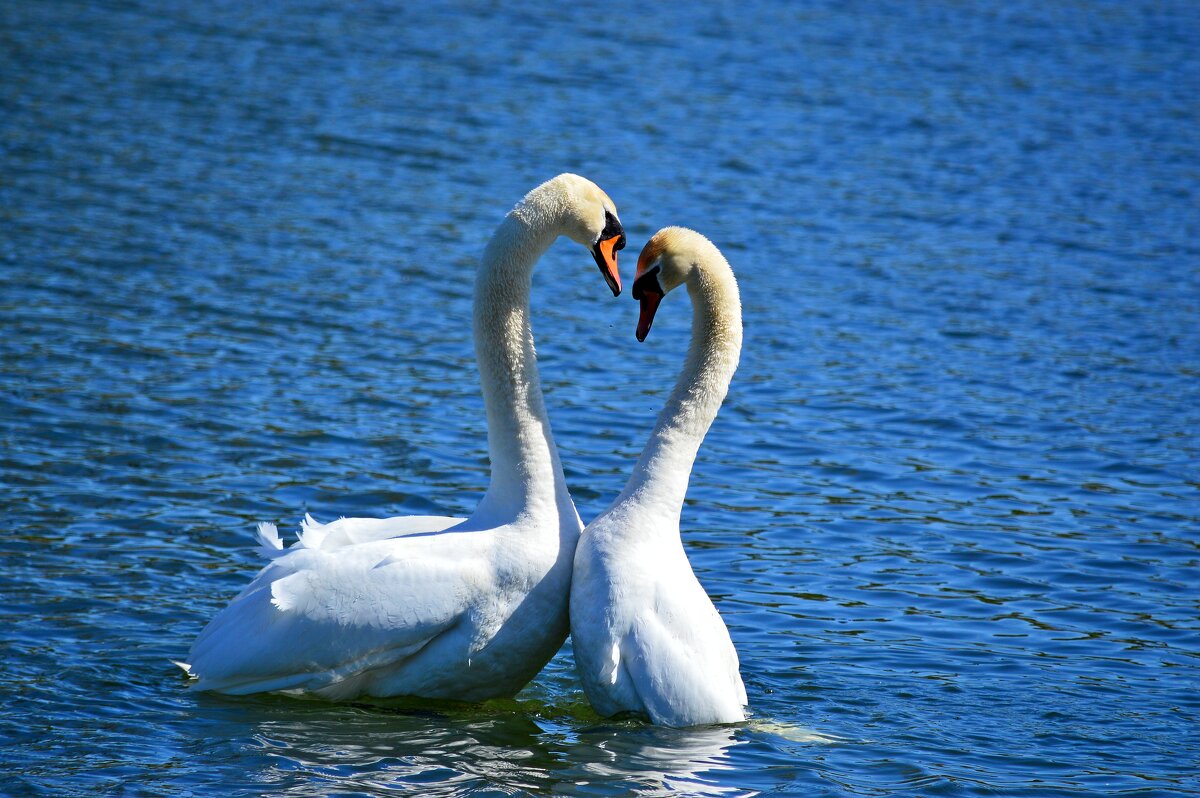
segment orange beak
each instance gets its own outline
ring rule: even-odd
[[[618,296],[621,291],[621,284],[617,262],[617,251],[625,245],[625,238],[623,234],[598,241],[593,248],[593,254],[604,278],[614,296]]]

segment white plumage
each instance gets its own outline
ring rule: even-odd
[[[416,516],[385,519],[343,519],[323,525],[306,516],[298,542],[285,549],[273,524],[258,526],[259,550],[271,563],[200,633],[183,668],[196,679],[195,688],[234,694],[285,691],[333,698],[405,695],[474,700],[513,694],[535,675],[563,643],[568,629],[567,607],[572,558],[582,525],[568,493],[543,403],[528,317],[530,278],[534,263],[561,234],[590,248],[615,293],[619,290],[615,252],[625,241],[611,200],[594,184],[576,175],[562,175],[532,190],[506,217],[483,255],[476,282],[474,330],[487,416],[492,477],[485,497],[470,518]]]
[[[644,714],[657,724],[677,727],[744,721],[747,700],[736,653],[725,624],[692,571],[680,539],[679,519],[695,455],[725,396],[739,358],[742,335],[740,304],[733,272],[714,245],[698,234],[681,228],[666,228],[652,237],[641,254],[633,294],[643,302],[638,337],[644,338],[662,295],[679,285],[687,285],[694,309],[692,339],[684,369],[623,492],[614,503],[585,529],[576,553],[570,605],[572,638],[578,672],[591,704],[603,716],[629,711]]]

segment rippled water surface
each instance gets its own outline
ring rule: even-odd
[[[418,794],[1200,795],[1200,443],[1200,12],[1193,3],[677,3],[345,4],[0,2],[0,652],[0,793],[165,795]],[[738,646],[754,718],[744,726],[677,731],[597,718],[586,705],[567,646],[515,700],[471,706],[402,702],[347,706],[279,698],[228,699],[190,692],[170,662],[253,573],[252,524],[268,519],[291,531],[299,518],[469,512],[486,482],[485,432],[469,334],[473,265],[503,213],[531,186],[565,169],[591,176],[615,198],[629,232],[626,283],[638,248],[661,225],[695,226],[722,246],[742,281],[747,341],[739,374],[698,461],[682,523],[687,550]],[[590,519],[618,492],[681,362],[690,323],[686,301],[672,296],[646,344],[635,343],[636,302],[611,299],[586,251],[561,241],[535,272],[535,327],[551,418],[581,515]]]

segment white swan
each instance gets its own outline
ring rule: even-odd
[[[562,234],[590,248],[615,296],[620,290],[616,252],[626,241],[613,202],[593,182],[565,173],[531,190],[506,217],[483,254],[475,285],[474,337],[487,415],[491,479],[482,501],[469,519],[415,516],[386,519],[344,519],[322,526],[306,516],[299,542],[284,550],[273,525],[260,524],[259,539],[271,562],[199,635],[183,668],[196,679],[195,688],[233,694],[280,691],[334,698],[404,695],[472,700],[512,695],[536,675],[563,643],[568,629],[567,606],[573,554],[582,525],[568,492],[544,407],[529,320],[530,273],[542,253]]]
[[[738,288],[729,264],[713,244],[695,231],[674,227],[661,230],[648,241],[639,258],[633,294],[642,303],[636,338],[644,341],[663,295],[680,285],[686,285],[693,304],[692,334],[686,365],[626,486],[615,502],[585,528],[576,552],[570,600],[571,630],[577,669],[591,705],[604,716],[630,711],[646,715],[656,724],[679,727],[743,721],[747,699],[736,652],[723,621],[693,573],[681,543],[678,521],[696,453],[724,398],[739,359],[743,331]]]

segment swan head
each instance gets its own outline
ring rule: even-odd
[[[617,263],[617,252],[626,245],[626,236],[614,203],[596,184],[580,176],[568,173],[555,177],[545,185],[553,188],[558,200],[559,220],[563,233],[578,243],[588,248],[614,296],[620,295],[621,284]]]
[[[640,313],[636,336],[639,342],[644,341],[650,329],[660,302],[666,294],[689,280],[713,254],[717,249],[706,237],[690,229],[679,227],[666,227],[655,233],[642,249],[638,261],[632,296],[640,302]]]

